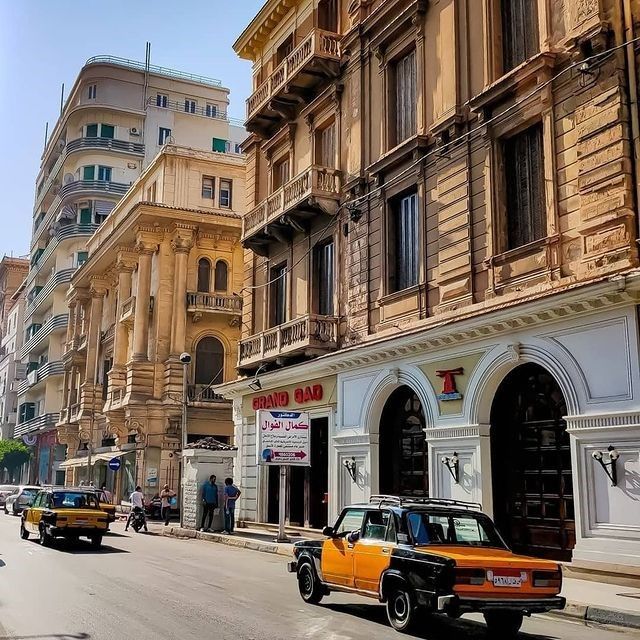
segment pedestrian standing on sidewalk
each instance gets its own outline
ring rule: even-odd
[[[203,508],[200,531],[211,531],[214,513],[218,506],[218,489],[216,483],[216,475],[211,475],[208,482],[205,483],[202,488],[202,504]],[[208,518],[208,524],[205,526],[207,520]]]
[[[235,508],[237,500],[241,494],[240,490],[233,484],[233,479],[229,477],[225,479],[224,498],[224,507],[225,533],[231,534],[234,532],[235,524]]]
[[[164,525],[167,526],[169,525],[171,506],[171,498],[175,497],[176,493],[170,489],[168,484],[165,484],[160,494],[161,502],[161,517],[164,521]]]

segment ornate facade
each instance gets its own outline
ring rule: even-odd
[[[67,297],[70,319],[63,359],[65,364],[63,409],[58,427],[58,441],[67,445],[67,482],[84,480],[91,465],[93,482],[113,482],[105,463],[113,457],[122,457],[124,472],[116,492],[123,496],[136,482],[151,494],[166,481],[178,489],[179,460],[173,453],[180,450],[184,366],[179,356],[186,351],[193,357],[188,368],[188,441],[210,435],[228,441],[233,435],[230,404],[212,391],[211,386],[234,378],[241,312],[242,254],[239,239],[244,203],[244,158],[166,145],[88,243],[88,262],[74,277]]]

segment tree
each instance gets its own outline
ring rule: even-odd
[[[15,440],[0,440],[0,468],[4,469],[12,476],[14,472],[29,460],[31,456],[30,450],[26,445],[19,441]]]

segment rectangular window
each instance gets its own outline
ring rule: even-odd
[[[86,127],[86,137],[98,137],[98,125],[96,124],[88,124]]]
[[[202,198],[209,199],[213,200],[215,192],[215,177],[202,176]]]
[[[286,322],[286,290],[287,280],[286,275],[287,271],[286,262],[271,269],[271,275],[270,279],[271,283],[271,327],[278,326]]]
[[[88,86],[88,96],[89,100],[96,99],[97,95],[97,84],[92,84]]]
[[[288,155],[275,163],[273,169],[273,191],[275,191],[286,184],[290,178],[290,164],[289,157]]]
[[[226,140],[223,139],[213,138],[212,143],[212,149],[214,152],[225,153],[226,149]]]
[[[401,291],[417,284],[419,267],[419,241],[418,204],[417,194],[413,193],[398,199],[392,203],[389,234],[392,253],[392,258],[390,262],[389,285],[390,292]]]
[[[85,263],[87,261],[88,257],[88,252],[84,251],[79,251],[81,252],[77,252],[76,259],[76,266],[79,267]]]
[[[317,132],[316,141],[317,147],[317,151],[316,155],[317,163],[323,167],[334,168],[336,163],[335,156],[336,145],[335,138],[335,122],[333,122]]]
[[[316,246],[316,260],[317,296],[318,296],[317,311],[319,315],[332,316],[334,313],[334,280],[335,276],[334,265],[334,242],[330,241]]]
[[[235,152],[236,154],[240,154],[242,153],[241,144],[237,143],[235,145]]]
[[[530,0],[501,0],[501,8],[503,55],[503,71],[506,73],[539,52],[539,32],[537,6],[537,2]]]
[[[167,128],[159,127],[159,129],[158,144],[161,146],[165,144],[171,136],[171,129]]]
[[[107,138],[112,139],[114,138],[115,128],[113,125],[103,124],[101,124],[101,128],[100,137],[103,138]]]
[[[506,192],[507,226],[507,249],[512,249],[546,237],[546,217],[544,193],[544,179],[542,142],[542,125],[538,124],[504,141],[503,146]]]
[[[205,111],[207,117],[211,117],[213,118],[217,117],[218,112],[217,111],[217,105],[207,103]]]
[[[220,179],[219,184],[219,206],[223,208],[232,208],[232,180]]]
[[[95,166],[91,165],[92,166],[87,166],[83,167],[83,180],[87,181],[91,181],[95,179]]]
[[[189,99],[185,99],[184,104],[184,111],[190,113],[195,113],[196,111],[197,102],[195,100]]]
[[[112,168],[104,166],[98,166],[98,180],[103,181],[111,181],[112,173]]]
[[[80,209],[79,216],[79,224],[91,224],[92,220],[92,211],[90,207],[88,208],[84,208]]]
[[[395,95],[395,110],[396,122],[395,131],[396,135],[395,144],[399,144],[415,134],[417,130],[416,107],[417,96],[416,91],[416,54],[414,50],[397,61],[395,65],[395,81],[394,85]]]
[[[159,107],[163,108],[167,108],[168,104],[168,96],[163,94],[157,94],[156,99],[156,106]]]

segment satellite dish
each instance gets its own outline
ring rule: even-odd
[[[74,176],[73,174],[67,173],[64,177],[64,184],[66,185],[71,183],[75,181]]]

